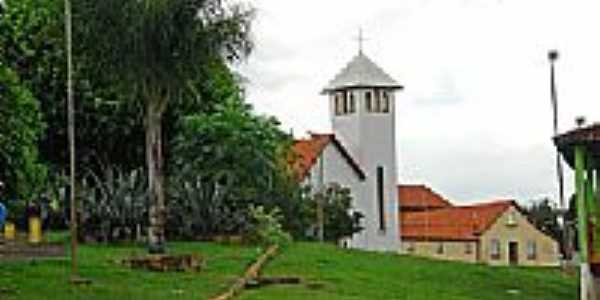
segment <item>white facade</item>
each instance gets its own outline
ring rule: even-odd
[[[342,187],[350,189],[353,199],[363,199],[364,182],[357,173],[355,169],[350,165],[333,143],[328,143],[315,163],[310,170],[304,181],[304,185],[309,185],[317,190],[324,186],[329,186],[332,184],[338,184]],[[366,244],[366,239],[362,234],[358,234],[349,242],[347,246],[357,248],[365,248],[360,246]],[[361,202],[355,201],[353,209],[364,213],[365,207],[360,206]]]
[[[353,208],[364,215],[363,224],[364,230],[352,237],[349,246],[353,248],[382,251],[398,251],[400,246],[396,159],[395,126],[395,91],[403,88],[371,61],[361,52],[335,77],[322,92],[328,96],[333,132],[336,138],[357,162],[366,177],[362,181],[333,144],[329,144],[317,162],[310,170],[310,181],[313,186],[335,182],[350,188],[354,200]]]

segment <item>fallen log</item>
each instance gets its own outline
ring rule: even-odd
[[[258,278],[261,270],[265,263],[276,255],[279,249],[278,245],[272,245],[245,271],[244,276],[236,280],[234,284],[224,293],[213,298],[210,300],[229,300],[236,296],[245,288],[247,283]]]
[[[276,284],[281,285],[285,285],[300,284],[302,280],[298,277],[258,277],[258,278],[251,280],[247,282],[245,288],[259,288],[268,285],[274,285]]]

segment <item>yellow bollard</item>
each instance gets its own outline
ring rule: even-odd
[[[42,240],[42,236],[41,221],[39,217],[30,217],[29,220],[29,234],[28,239],[29,243],[33,244],[37,244],[41,243]]]
[[[15,224],[11,222],[6,222],[4,226],[4,239],[8,241],[10,241],[15,240],[16,232]]]

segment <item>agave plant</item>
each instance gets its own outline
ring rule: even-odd
[[[100,241],[130,240],[141,238],[141,234],[147,226],[148,200],[146,185],[147,181],[145,173],[139,169],[128,172],[123,171],[115,167],[104,168],[103,174],[98,175],[90,171],[84,179],[82,185],[82,207],[83,235]]]

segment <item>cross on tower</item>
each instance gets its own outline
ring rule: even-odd
[[[368,39],[364,38],[363,33],[362,27],[359,28],[359,33],[357,38],[359,49],[359,53],[362,54],[363,52],[363,46],[364,42]]]

